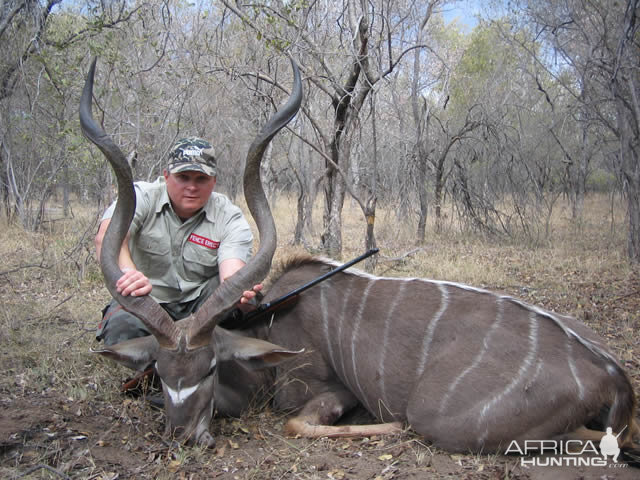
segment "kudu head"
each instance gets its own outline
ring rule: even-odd
[[[221,284],[193,316],[175,323],[162,307],[150,296],[139,297],[123,296],[116,291],[115,284],[122,274],[118,264],[119,251],[134,215],[136,201],[131,170],[124,154],[92,117],[91,109],[96,61],[94,58],[88,73],[80,102],[80,122],[84,135],[101,150],[113,168],[117,180],[118,197],[114,213],[103,241],[100,262],[106,285],[112,296],[127,310],[142,320],[153,335],[127,341],[94,351],[132,368],[142,369],[154,361],[163,386],[167,432],[185,442],[213,446],[215,442],[208,430],[215,406],[216,365],[223,361],[233,360],[252,368],[259,366],[270,367],[297,353],[260,340],[248,338],[215,329],[216,325],[235,305],[245,290],[249,290],[267,276],[277,243],[275,225],[260,179],[260,164],[264,152],[271,139],[296,115],[302,100],[302,87],[299,70],[293,60],[294,82],[291,96],[287,102],[264,126],[249,148],[244,173],[244,191],[248,207],[257,225],[260,241],[258,252],[242,269]]]

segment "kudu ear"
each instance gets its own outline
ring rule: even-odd
[[[92,349],[89,351],[99,354],[134,370],[142,370],[155,360],[158,348],[158,341],[152,336],[145,336],[121,342],[111,346],[106,346],[96,350]]]
[[[254,338],[242,336],[219,327],[215,329],[217,359],[219,362],[232,360],[239,363],[249,370],[255,370],[265,368],[273,367],[304,352],[304,348],[298,351],[293,351],[272,343]]]

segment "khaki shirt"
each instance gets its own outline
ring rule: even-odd
[[[235,258],[247,262],[251,253],[253,238],[250,228],[240,209],[224,195],[214,192],[202,210],[183,223],[173,210],[167,192],[164,177],[159,177],[154,183],[136,182],[136,211],[129,231],[130,235],[129,248],[136,267],[148,277],[152,285],[151,296],[160,303],[185,302],[196,299],[209,281],[219,284],[218,263],[226,259]],[[111,218],[116,204],[112,204],[105,212],[102,219]]]

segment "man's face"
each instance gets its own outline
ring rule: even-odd
[[[173,174],[169,173],[165,170],[163,173],[166,181],[167,191],[175,212],[181,219],[188,219],[198,212],[206,203],[210,196],[216,183],[216,178],[197,171],[186,171]]]

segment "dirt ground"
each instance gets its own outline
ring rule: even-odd
[[[119,386],[129,372],[89,353],[99,312],[108,297],[98,273],[88,267],[81,279],[74,279],[75,264],[65,270],[58,266],[13,269],[25,264],[25,250],[46,250],[44,239],[10,244],[7,234],[0,232],[0,252],[6,263],[0,269],[0,476],[5,479],[202,479],[360,479],[364,480],[465,478],[470,479],[640,479],[640,469],[625,464],[603,467],[556,467],[523,465],[521,456],[451,454],[434,448],[409,431],[397,436],[350,439],[314,440],[284,437],[282,430],[286,415],[268,409],[254,411],[238,419],[215,418],[210,429],[218,441],[215,449],[187,448],[165,439],[163,412],[151,407],[144,396],[134,397],[119,393]],[[499,247],[472,248],[451,244],[447,253],[457,262],[478,263],[477,271],[502,270],[504,275],[482,282],[483,287],[504,291],[546,308],[578,315],[603,336],[628,371],[637,392],[640,384],[640,275],[625,266],[625,259],[604,262],[605,253],[578,248],[577,257],[551,261],[543,257],[558,255],[551,250],[534,252],[541,258],[533,263],[525,250]],[[426,265],[443,264],[435,249],[425,249],[390,274],[436,276]],[[459,274],[450,280],[471,281]]]
[[[357,439],[317,440],[286,438],[280,433],[284,417],[269,411],[253,414],[240,419],[215,419],[213,429],[217,439],[217,448],[206,450],[173,445],[163,437],[163,414],[141,399],[122,398],[121,402],[89,401],[74,401],[54,391],[38,392],[10,401],[3,398],[0,416],[0,456],[4,478],[80,478],[84,479],[167,478],[271,479],[288,478],[321,479],[438,479],[442,478],[497,479],[638,479],[639,469],[623,465],[619,468],[603,467],[529,467],[520,465],[520,457],[510,457],[450,454],[430,448],[418,437],[409,432],[398,436]]]

